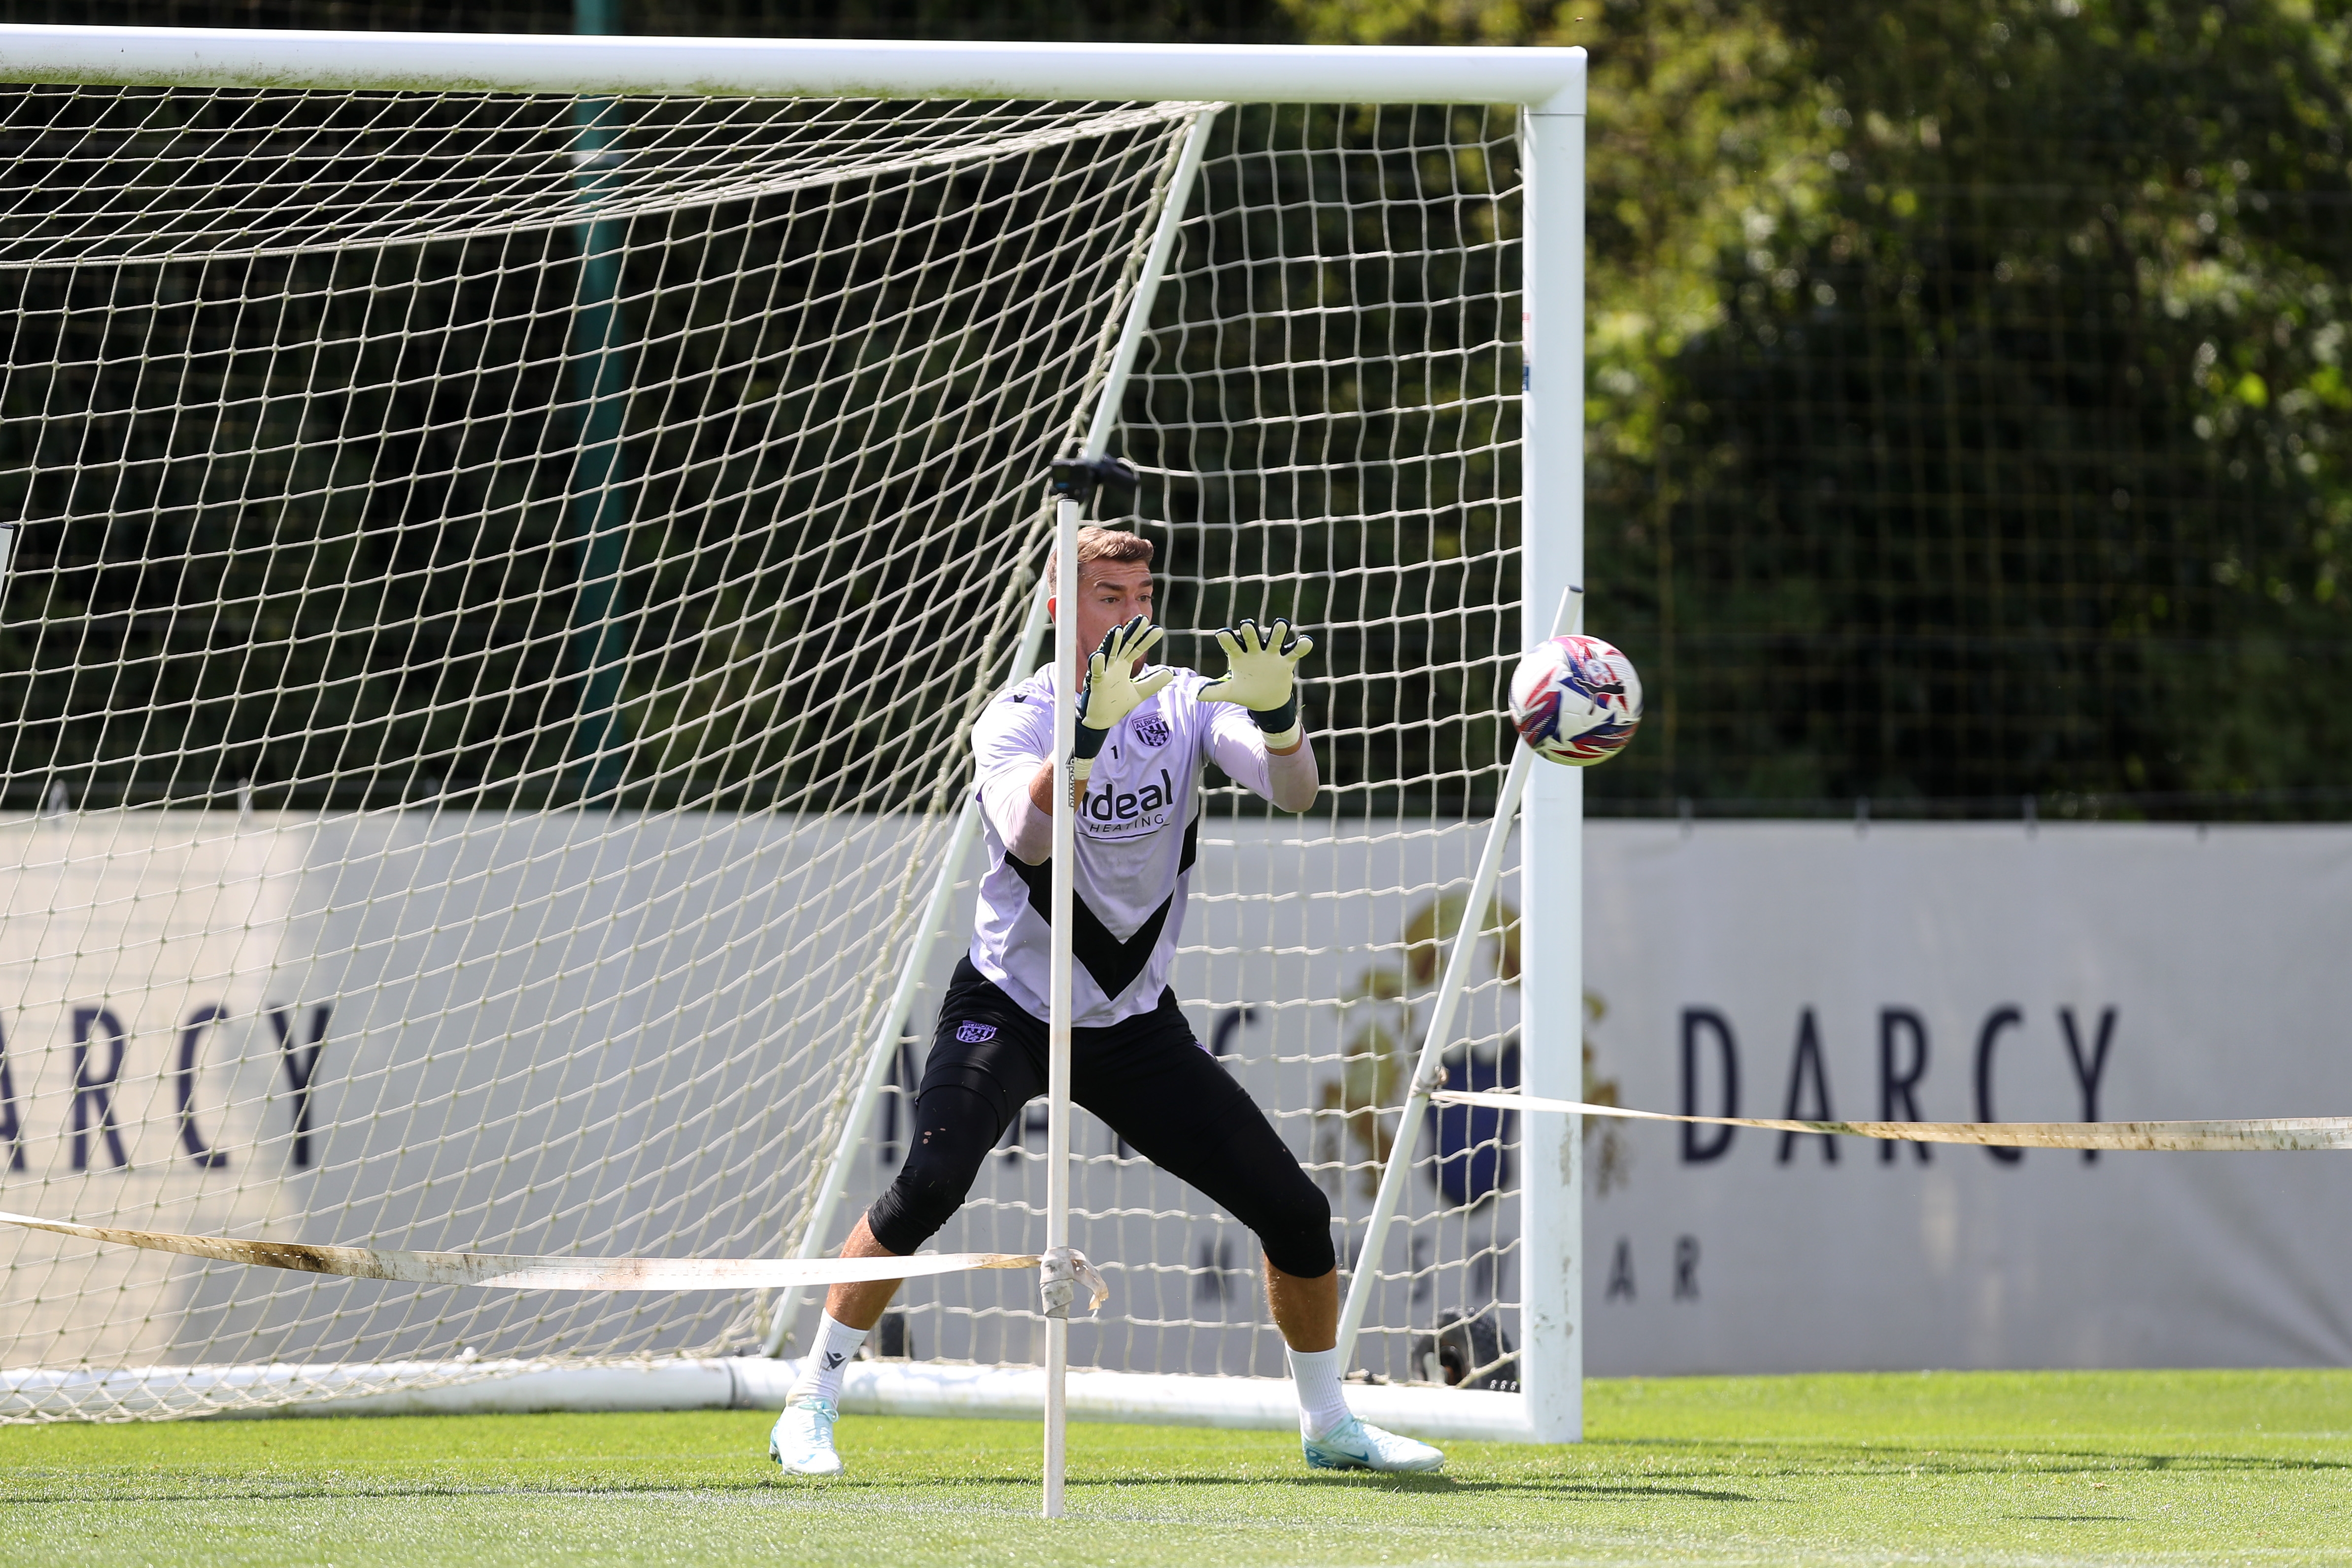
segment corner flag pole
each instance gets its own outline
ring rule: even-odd
[[[1049,1035],[1046,1257],[1044,1279],[1046,1348],[1042,1515],[1049,1520],[1064,1515],[1068,1349],[1070,1215],[1070,1058],[1073,1005],[1072,921],[1075,894],[1076,806],[1071,789],[1079,649],[1076,628],[1078,587],[1077,535],[1084,507],[1099,485],[1134,486],[1134,472],[1106,455],[1123,394],[1201,164],[1217,108],[1197,113],[1180,149],[1136,282],[1134,304],[1124,320],[1079,457],[1055,463],[1055,511],[1054,795],[1050,894]]]
[[[1052,466],[1055,509],[1054,773],[1050,898],[1048,1120],[1046,1247],[1041,1260],[1040,1284],[1046,1344],[1043,1517],[1062,1517],[1066,1452],[1068,1317],[1080,1272],[1071,1245],[1069,1137],[1074,969],[1073,926],[1077,800],[1073,787],[1077,668],[1082,653],[1076,632],[1078,529],[1086,505],[1101,487],[1132,488],[1135,471],[1116,458],[1098,457],[1055,459]]]
[[[1475,950],[1497,885],[1505,849],[1535,757],[1533,748],[1517,742],[1448,958],[1402,1111],[1402,1116],[1377,1190],[1363,1246],[1357,1255],[1339,1323],[1337,1346],[1343,1370],[1349,1365],[1380,1269],[1380,1258],[1412,1162],[1419,1128],[1433,1092],[1441,1086],[1444,1051],[1450,1039],[1454,1016],[1465,986],[1470,955]],[[1562,596],[1549,636],[1581,626],[1582,589],[1572,585]]]
[[[1073,966],[1071,935],[1075,862],[1075,811],[1071,797],[1072,754],[1075,747],[1075,674],[1077,658],[1078,531],[1082,502],[1066,495],[1057,502],[1055,637],[1054,769],[1050,900],[1049,1038],[1046,1247],[1049,1255],[1070,1247],[1069,1107]],[[1058,1519],[1064,1512],[1068,1325],[1066,1304],[1063,1314],[1046,1316],[1046,1381],[1045,1410],[1043,1517]]]

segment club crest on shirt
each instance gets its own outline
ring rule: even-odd
[[[958,1026],[955,1038],[961,1043],[971,1044],[985,1043],[994,1038],[998,1028],[992,1025],[976,1022],[964,1022]]]
[[[1139,744],[1146,748],[1157,748],[1166,745],[1171,738],[1171,731],[1165,719],[1157,712],[1138,717],[1133,722],[1133,732]]]

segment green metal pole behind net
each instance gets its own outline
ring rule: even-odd
[[[583,259],[574,323],[574,393],[581,408],[580,443],[574,465],[570,522],[578,559],[579,583],[572,620],[572,641],[583,684],[572,752],[574,774],[583,801],[611,804],[625,775],[627,739],[620,709],[627,639],[621,582],[625,560],[630,504],[626,456],[622,438],[627,387],[625,323],[618,300],[624,224],[593,216],[597,195],[618,139],[616,100],[585,99],[574,107],[582,200],[592,215],[577,229]],[[586,36],[620,33],[619,0],[575,0],[574,32]]]

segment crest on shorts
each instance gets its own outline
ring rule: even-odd
[[[1135,737],[1140,745],[1147,748],[1157,748],[1166,745],[1171,738],[1171,731],[1165,719],[1158,713],[1152,713],[1137,718],[1133,726]]]
[[[994,1038],[998,1028],[992,1025],[976,1022],[966,1022],[960,1025],[956,1032],[956,1038],[960,1043],[971,1044],[984,1043]]]

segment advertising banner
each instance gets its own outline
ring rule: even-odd
[[[1598,1092],[1647,1110],[1808,1119],[2114,1121],[2352,1114],[2352,831],[2334,826],[2010,826],[1609,822],[1588,828],[1586,959],[1588,1037]],[[1585,1279],[1588,1371],[1598,1374],[1903,1368],[2340,1364],[2352,1359],[2352,1163],[2336,1153],[2084,1152],[1906,1145],[1721,1128],[1595,1123],[1590,1130]]]
[[[903,858],[903,822],[391,815],[362,819],[93,813],[0,824],[0,1188],[12,1206],[64,1217],[278,1239],[524,1250],[760,1255],[786,1244],[782,1205],[750,1202],[751,1179],[824,1125],[780,1116],[779,1053],[797,1039],[856,1037],[855,994],[784,1010],[777,983],[877,934],[845,870]],[[1586,829],[1586,1096],[1657,1110],[1824,1119],[2109,1121],[2352,1113],[2352,828],[1593,822]],[[2340,1155],[1994,1151],[1595,1121],[1586,1131],[1583,1351],[1595,1374],[1927,1367],[2325,1364],[2352,1361],[2352,1166]],[[1245,821],[1206,830],[1176,982],[1200,1038],[1262,1103],[1331,1197],[1344,1258],[1356,1247],[1485,824]],[[485,1355],[544,1331],[541,1317],[413,1286],[310,1283],[16,1233],[0,1237],[10,1365],[427,1354],[458,1310]],[[1082,1244],[1114,1273],[1115,1306],[1074,1342],[1082,1363],[1142,1370],[1276,1373],[1251,1238],[1080,1116]],[[1428,1117],[1360,1353],[1391,1370],[1450,1315],[1517,1337],[1518,1112],[1452,1109]],[[1517,1083],[1519,950],[1508,876],[1447,1061],[1458,1088]],[[1030,1286],[981,1277],[908,1288],[918,1356],[1022,1359]],[[1022,1250],[1036,1243],[1043,1106],[1013,1127],[940,1247]],[[958,913],[853,1169],[837,1232],[895,1172],[940,989],[970,926]],[[708,1343],[740,1305],[686,1298],[573,1304],[581,1346],[607,1349],[625,1310],[632,1352]]]

